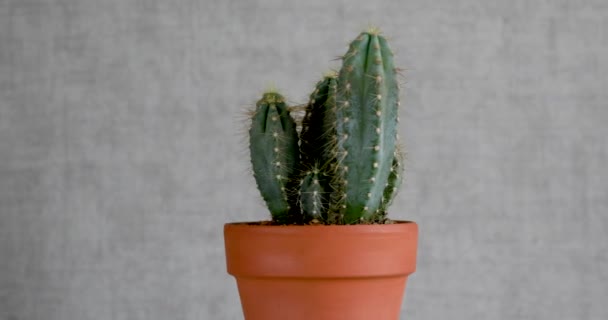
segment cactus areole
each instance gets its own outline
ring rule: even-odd
[[[270,211],[274,224],[355,224],[388,223],[387,210],[397,191],[401,181],[403,159],[397,144],[397,130],[399,99],[399,87],[392,52],[385,39],[375,28],[362,33],[350,43],[348,50],[342,58],[342,65],[339,72],[327,74],[315,87],[305,108],[305,114],[300,124],[295,121],[284,96],[274,90],[266,92],[257,103],[251,119],[251,125],[249,133],[251,160],[254,176],[259,190]],[[295,129],[301,124],[300,133]]]

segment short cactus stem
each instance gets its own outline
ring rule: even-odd
[[[318,221],[325,221],[327,217],[328,207],[328,197],[329,193],[326,176],[316,166],[306,172],[300,182],[299,201],[298,201],[305,221],[310,221],[315,219]]]
[[[399,148],[397,148],[393,159],[392,166],[387,183],[386,183],[380,208],[374,218],[374,221],[381,222],[385,220],[388,207],[391,205],[401,185],[403,178],[404,165],[403,164],[404,158],[403,154]]]
[[[290,220],[290,214],[295,208],[294,201],[290,199],[290,182],[294,174],[299,161],[298,140],[295,123],[289,114],[284,97],[275,92],[266,92],[256,106],[249,133],[250,137],[250,150],[254,176],[259,190],[271,213],[275,222],[286,222]]]

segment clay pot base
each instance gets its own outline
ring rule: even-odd
[[[396,221],[392,224],[349,225],[287,226],[265,225],[259,222],[226,224],[224,229],[228,272],[236,278],[244,314],[246,320],[340,320],[394,320],[398,319],[407,277],[415,271],[418,226],[412,222]]]

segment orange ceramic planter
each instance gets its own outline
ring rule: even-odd
[[[415,271],[418,229],[414,222],[398,222],[394,224],[378,225],[318,226],[268,226],[243,223],[225,224],[224,231],[227,265],[228,272],[236,278],[245,320],[398,320],[407,277]]]

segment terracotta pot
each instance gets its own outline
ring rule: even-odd
[[[398,320],[407,277],[415,271],[418,228],[415,222],[398,222],[394,224],[378,225],[318,226],[273,226],[250,223],[225,224],[224,231],[227,265],[228,272],[236,278],[245,320]]]

